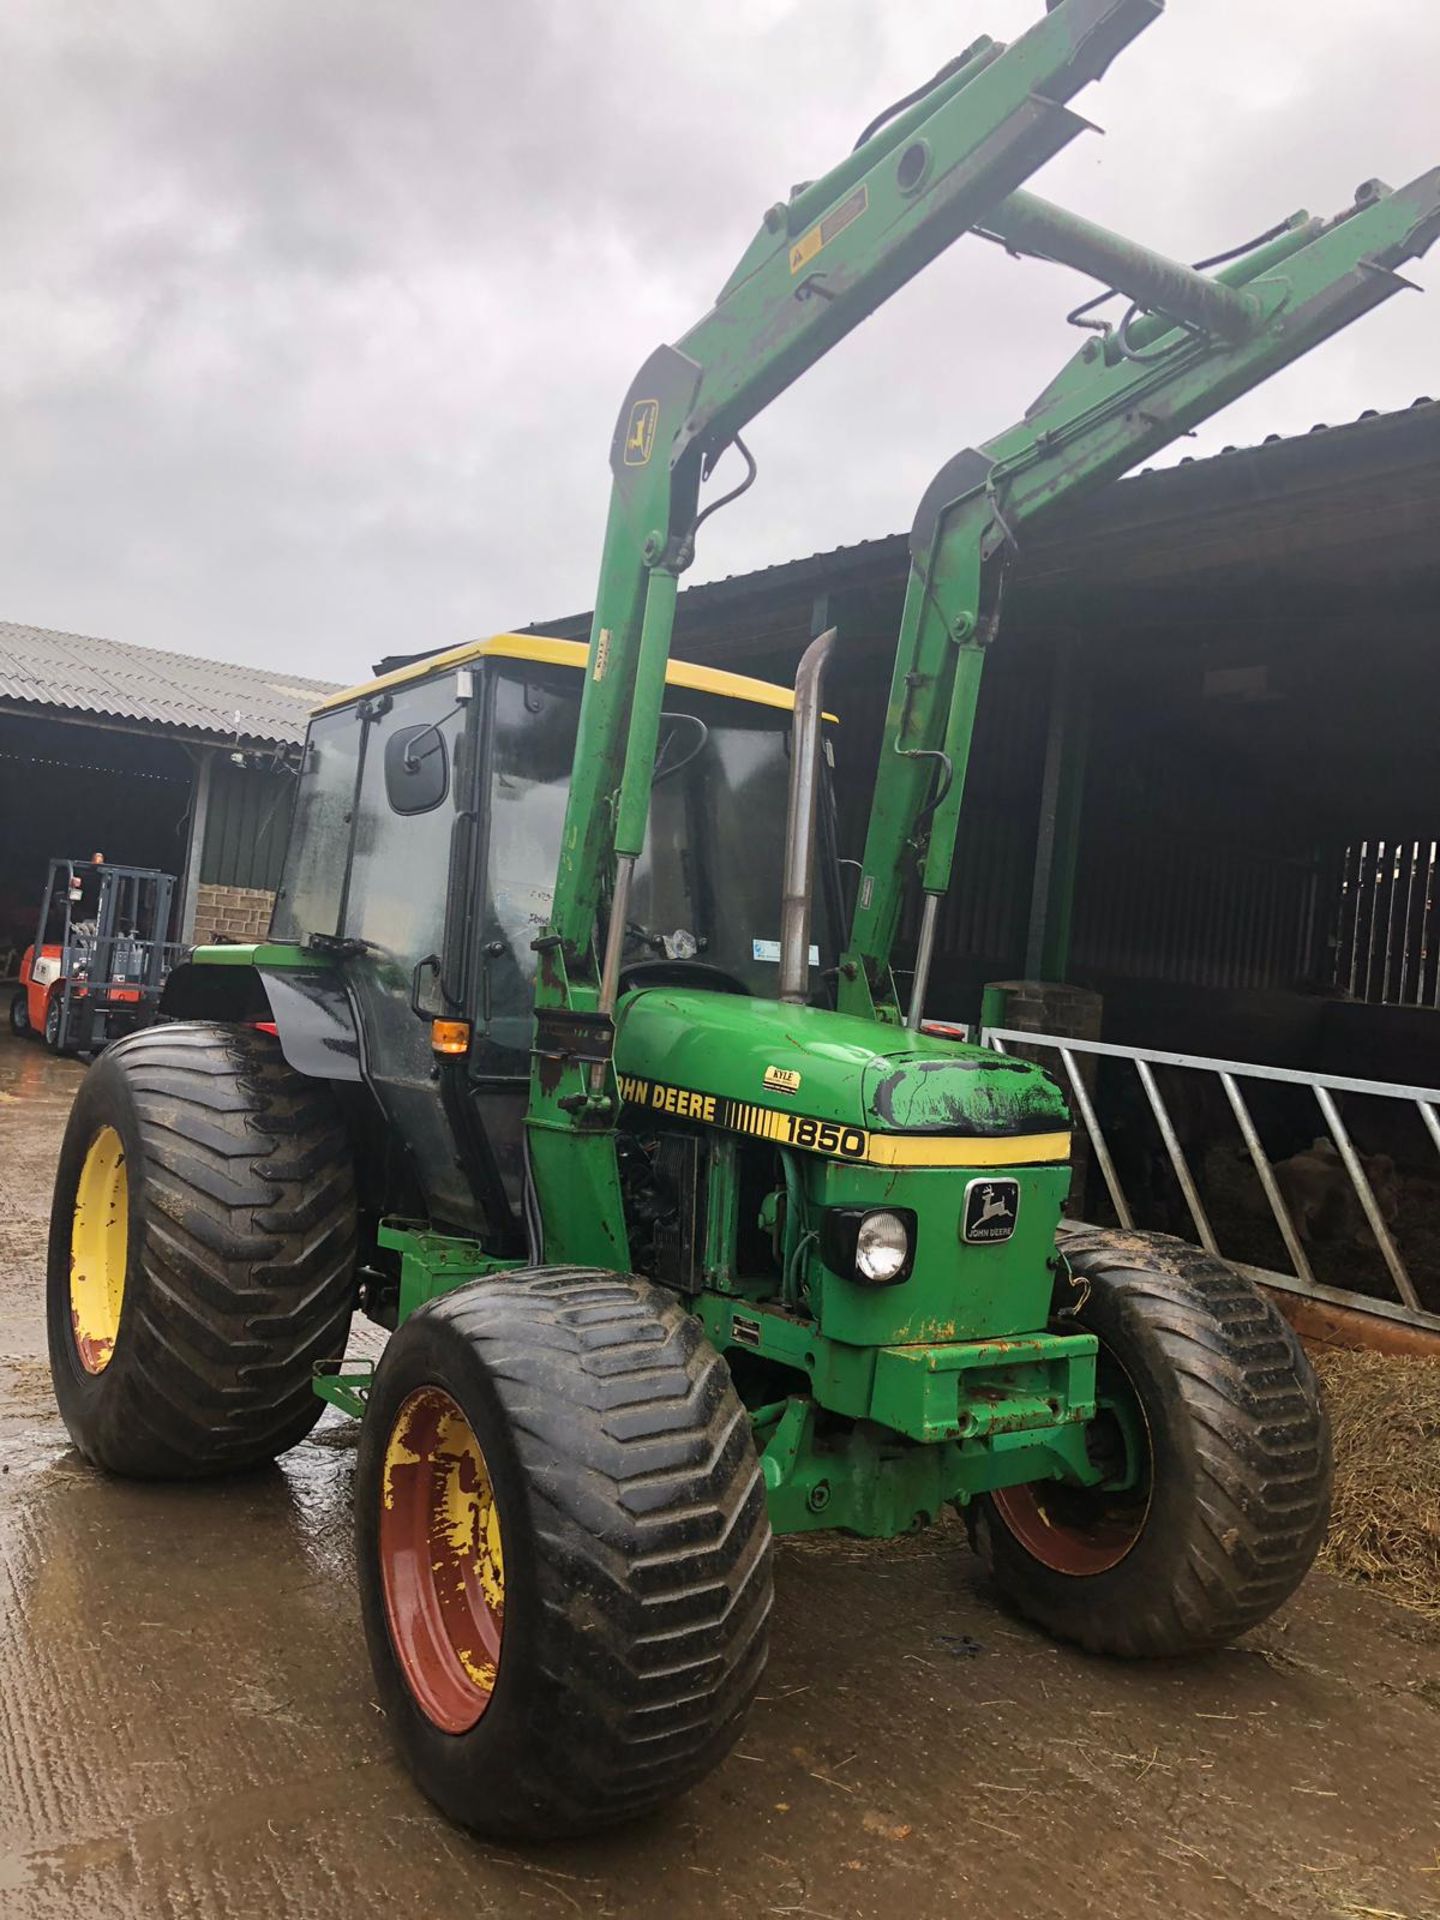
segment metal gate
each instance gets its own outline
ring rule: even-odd
[[[1055,1057],[1119,1224],[1128,1228],[1138,1224],[1101,1122],[1083,1063],[1090,1058],[1129,1063],[1153,1119],[1194,1232],[1185,1236],[1263,1283],[1342,1307],[1355,1308],[1440,1333],[1440,1313],[1427,1311],[1341,1114],[1341,1103],[1348,1094],[1412,1106],[1427,1137],[1440,1156],[1440,1089],[1409,1086],[992,1027],[981,1034],[981,1043],[1003,1053],[1015,1048]],[[1318,1281],[1303,1232],[1286,1199],[1274,1162],[1267,1152],[1251,1108],[1256,1082],[1293,1088],[1313,1096],[1316,1113],[1382,1260],[1390,1291],[1380,1298]],[[1155,1069],[1180,1069],[1206,1076],[1222,1092],[1286,1250],[1291,1270],[1286,1272],[1240,1260],[1221,1246]]]
[[[1367,1002],[1440,1008],[1440,878],[1436,840],[1400,839],[1360,841],[1345,849],[1340,878],[1334,984],[1355,999]]]

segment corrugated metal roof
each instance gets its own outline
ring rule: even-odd
[[[1379,432],[1383,433],[1416,416],[1428,416],[1419,423],[1432,428],[1439,415],[1431,395],[1420,395],[1406,407],[1382,412],[1366,408],[1356,420],[1332,425],[1317,421],[1303,435],[1268,434],[1258,446],[1226,446],[1218,453],[1202,457],[1186,456],[1167,468],[1146,467],[1077,502],[1036,535],[1036,547],[1065,539],[1069,530],[1101,519],[1123,527],[1142,501],[1209,482],[1223,491],[1247,457],[1261,462],[1261,474],[1279,461],[1293,460],[1318,435],[1325,435],[1327,456],[1334,456]],[[896,532],[684,587],[679,596],[681,617],[756,594],[803,589],[813,581],[831,584],[851,571],[863,576],[887,569],[903,573],[908,563],[908,533]],[[549,619],[515,631],[570,636],[589,633],[589,611]]]
[[[13,703],[165,728],[224,741],[277,744],[303,741],[309,712],[336,684],[103,639],[0,621],[0,707]]]

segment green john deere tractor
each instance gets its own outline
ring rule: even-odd
[[[645,362],[621,408],[611,454],[613,493],[590,645],[503,635],[427,658],[325,703],[311,725],[270,941],[200,950],[168,982],[165,1025],[120,1041],[90,1072],[75,1103],[56,1182],[50,1274],[51,1359],[59,1407],[80,1450],[115,1473],[179,1478],[253,1467],[301,1440],[328,1401],[361,1416],[356,1534],[368,1645],[390,1726],[420,1784],[454,1818],[501,1837],[568,1834],[635,1816],[698,1782],[734,1742],[765,1663],[773,1530],[901,1535],[959,1504],[1001,1591],[1038,1623],[1090,1649],[1143,1657],[1213,1647],[1265,1617],[1303,1577],[1325,1528],[1330,1469],[1326,1422],[1308,1366],[1284,1322],[1233,1270],[1170,1239],[1066,1226],[1070,1118],[1058,1089],[1037,1067],[926,1030],[923,1013],[939,903],[948,890],[978,682],[1016,543],[1052,505],[1116,475],[1391,294],[1440,226],[1440,174],[1394,192],[1372,181],[1335,220],[1295,214],[1206,274],[1092,226],[1019,187],[1085,124],[1066,102],[1160,12],[1159,0],[1060,0],[1014,45],[981,40],[868,130],[840,165],[772,207],[709,314]],[[823,680],[833,632],[812,642],[793,692],[668,659],[678,577],[692,557],[703,477],[762,406],[955,238],[969,231],[1088,272],[1122,301],[1012,430],[947,462],[921,502],[864,859],[849,911],[838,881]],[[890,956],[909,889],[919,894],[914,976],[902,1005]],[[343,1358],[355,1309],[392,1333],[376,1368]]]

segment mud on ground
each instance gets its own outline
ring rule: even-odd
[[[80,1068],[0,1040],[0,1913],[8,1920],[213,1920],[383,1915],[678,1920],[694,1915],[929,1920],[993,1910],[1025,1920],[1116,1914],[1209,1920],[1246,1916],[1440,1916],[1440,1632],[1416,1615],[1319,1572],[1278,1619],[1234,1649],[1195,1664],[1122,1667],[1057,1648],[996,1608],[956,1527],[890,1547],[817,1539],[781,1546],[773,1655],[763,1696],[739,1749],[707,1785],[663,1816],[597,1843],[520,1851],[478,1844],[434,1814],[392,1759],[370,1686],[349,1562],[353,1431],[330,1418],[274,1470],[214,1487],[150,1487],[103,1480],[78,1462],[52,1409],[43,1355],[41,1287],[50,1166]]]

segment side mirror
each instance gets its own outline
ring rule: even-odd
[[[437,808],[447,796],[449,782],[449,757],[444,736],[436,725],[432,723],[398,729],[387,741],[385,748],[385,779],[387,800],[394,811],[402,815],[420,814]]]
[[[418,960],[411,974],[410,1007],[413,1014],[422,1021],[429,1022],[445,1017],[449,1010],[445,1004],[441,988],[440,973],[441,965],[439,956],[433,953]],[[434,1003],[428,1003],[425,988],[427,974],[434,987]]]

